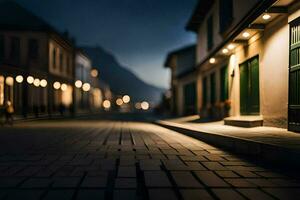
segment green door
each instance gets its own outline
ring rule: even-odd
[[[300,132],[300,17],[290,23],[290,50],[289,83],[289,94],[288,115],[288,129],[292,131],[295,131]]]
[[[196,91],[196,83],[194,82],[187,84],[184,87],[184,114],[187,115],[195,114],[196,112],[196,104],[197,100]]]
[[[259,62],[258,57],[255,57],[251,59],[240,65],[240,111],[242,115],[252,115],[259,114],[260,110],[259,105]]]

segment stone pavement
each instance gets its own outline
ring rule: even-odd
[[[101,199],[148,199],[163,200],[184,199],[188,200],[201,199],[298,199],[300,192],[300,173],[270,167],[262,163],[258,163],[249,158],[232,154],[200,141],[170,130],[149,123],[97,121],[62,121],[60,122],[43,122],[20,124],[13,128],[0,128],[0,199]]]

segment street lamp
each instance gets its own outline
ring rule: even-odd
[[[16,82],[18,83],[22,83],[24,79],[22,75],[18,75],[16,78]]]
[[[130,96],[128,95],[124,95],[122,99],[125,104],[129,103],[130,101]]]
[[[53,86],[55,90],[56,88],[56,90],[60,89],[61,85],[60,82],[54,82]]]
[[[81,80],[77,80],[75,83],[75,87],[77,88],[81,88],[83,84]]]
[[[27,78],[27,82],[28,84],[32,84],[34,82],[34,78],[32,76],[28,76]]]
[[[84,83],[82,87],[83,91],[88,92],[89,91],[91,87],[89,83]]]

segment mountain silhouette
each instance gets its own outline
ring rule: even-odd
[[[161,99],[161,95],[164,91],[164,89],[156,87],[152,85],[146,83],[139,78],[132,72],[128,69],[121,65],[113,55],[99,46],[94,47],[88,46],[80,47],[89,57],[92,61],[93,67],[99,70],[100,79],[104,81],[109,84],[112,91],[115,95],[121,95],[128,94],[134,102],[143,101],[147,101],[153,104],[157,104]]]

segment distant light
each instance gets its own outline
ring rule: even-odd
[[[265,20],[269,20],[271,17],[271,15],[267,14],[265,14],[261,17]]]
[[[214,58],[210,58],[209,63],[213,64],[216,63],[216,59]]]
[[[6,81],[5,81],[8,86],[13,86],[14,82],[14,81],[13,77],[8,76],[6,79]]]
[[[87,92],[88,91],[89,91],[91,87],[89,83],[84,83],[82,87],[83,91]]]
[[[32,76],[28,76],[27,78],[27,82],[28,84],[32,84],[34,82],[34,78]]]
[[[119,106],[123,105],[123,100],[120,98],[119,97],[116,101],[116,104]]]
[[[66,91],[67,90],[67,86],[64,82],[62,85],[61,83],[61,89],[62,91]]]
[[[75,87],[77,88],[81,88],[83,83],[82,82],[81,80],[77,80],[75,83]]]
[[[247,38],[251,35],[250,34],[249,32],[245,32],[241,35],[245,38]]]
[[[125,104],[129,103],[130,101],[130,96],[128,95],[124,95],[122,99]]]
[[[224,48],[222,51],[223,54],[226,54],[230,51],[226,48]]]
[[[135,104],[135,108],[138,110],[142,109],[141,108],[141,103],[139,102]]]
[[[92,69],[91,72],[91,76],[95,78],[96,77],[98,76],[98,70],[96,69]]]
[[[53,86],[55,90],[56,88],[56,90],[60,89],[61,85],[60,82],[54,82]]]
[[[103,103],[103,106],[106,110],[110,108],[111,106],[111,102],[109,100],[105,100]]]
[[[144,110],[148,110],[149,108],[150,107],[148,102],[144,101],[141,103],[141,108]]]
[[[34,79],[33,85],[37,87],[39,87],[40,83],[40,79],[36,78],[37,79]]]
[[[43,78],[40,82],[40,86],[42,87],[46,87],[47,85],[47,81],[44,79]]]
[[[235,45],[233,44],[229,44],[228,47],[229,50],[233,50],[235,47]]]
[[[22,75],[19,75],[15,78],[17,83],[22,83],[24,79]]]

